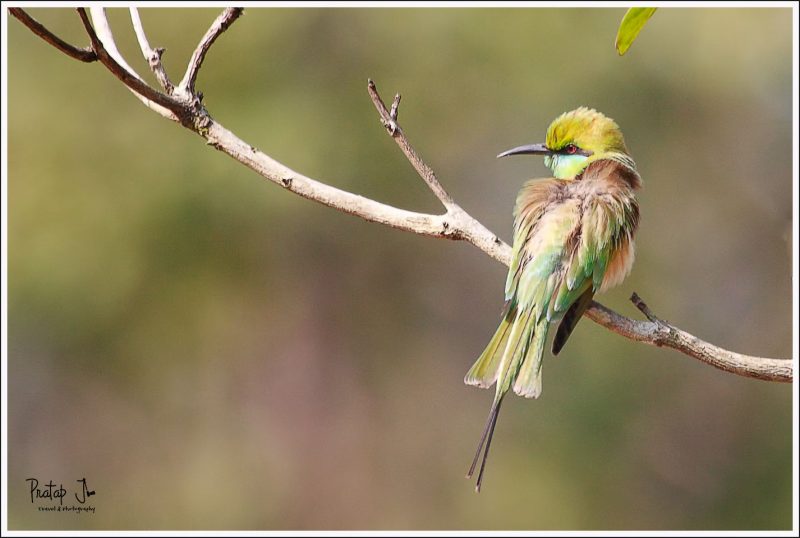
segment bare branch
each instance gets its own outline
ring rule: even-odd
[[[92,20],[92,26],[97,37],[105,50],[111,58],[129,74],[141,81],[144,82],[143,78],[128,64],[117,48],[113,34],[107,19],[105,7],[90,7],[89,10]]]
[[[792,359],[780,359],[749,356],[729,351],[704,341],[656,317],[635,292],[630,299],[645,315],[651,321],[637,321],[625,317],[594,301],[585,314],[595,322],[626,338],[658,347],[668,347],[727,372],[733,373],[741,376],[770,381],[783,382],[792,382],[794,368]]]
[[[200,68],[209,49],[216,39],[224,32],[240,17],[243,12],[244,8],[226,8],[217,18],[200,41],[191,58],[185,74],[179,85],[181,91],[189,95],[195,95],[195,83]]]
[[[213,120],[194,97],[187,103],[152,89],[108,52],[96,34],[82,8],[79,12],[98,59],[144,102],[151,101],[151,108],[171,119],[179,118],[182,125],[203,137],[208,144],[227,154],[267,179],[301,196],[364,219],[421,235],[467,241],[508,267],[511,259],[511,248],[455,203],[441,186],[433,172],[416,153],[397,124],[397,118],[400,96],[395,97],[391,110],[387,110],[373,82],[369,80],[368,91],[385,127],[417,171],[448,210],[442,216],[407,211],[341,190],[293,171],[245,142]],[[727,372],[767,381],[792,382],[794,367],[792,360],[748,356],[722,349],[704,341],[656,317],[635,293],[631,299],[650,321],[637,321],[621,315],[596,302],[592,303],[585,315],[600,325],[626,338],[651,345],[671,348]],[[218,18],[199,46],[181,85],[193,92],[194,78],[210,45],[242,12],[228,9]],[[26,24],[34,32],[50,42],[41,31]],[[61,50],[72,57],[81,58],[57,46]],[[99,14],[98,19],[102,23],[106,17]],[[103,31],[111,34],[105,23]],[[165,114],[158,109],[165,110],[174,117]]]
[[[147,85],[127,64],[116,49],[102,8],[91,8],[97,11],[97,18],[99,22],[99,27],[115,53],[120,59],[121,63],[107,50],[95,31],[86,14],[85,9],[78,8],[78,13],[89,36],[92,44],[91,50],[79,49],[63,41],[19,8],[10,8],[10,12],[37,35],[69,56],[84,62],[99,61],[121,80],[134,94],[138,98],[152,110],[169,119],[177,121],[186,115],[174,111],[184,112],[186,105],[154,90]]]
[[[105,15],[103,8],[93,8],[93,17],[98,23],[98,31],[103,32],[105,42],[100,38],[89,20],[84,8],[77,8],[78,13],[90,38],[94,50],[98,57],[99,61],[127,86],[146,106],[168,119],[181,122],[186,121],[189,111],[184,103],[155,90],[145,83],[127,64],[116,49]],[[115,54],[122,62],[121,64],[104,46],[107,41],[113,48]]]
[[[661,322],[650,309],[644,301],[640,298],[638,294],[634,292],[630,299],[637,308],[652,322],[657,323]]]
[[[165,49],[163,48],[152,49],[145,34],[141,20],[137,8],[131,7],[129,9],[133,27],[143,55],[159,83],[169,96],[173,93],[174,87],[167,74],[162,64],[161,59]]]
[[[21,8],[9,8],[9,12],[37,35],[62,52],[75,59],[89,63],[99,60],[97,56],[91,48],[78,48],[64,41],[50,31],[44,26],[29,15]]]
[[[433,215],[408,211],[375,201],[331,186],[303,175],[287,167],[240,139],[234,134],[209,117],[200,134],[215,148],[227,154],[265,178],[299,195],[331,207],[335,209],[402,230],[424,235],[443,238],[447,237],[447,215]]]
[[[508,265],[510,258],[510,248],[476,220],[460,209],[440,215],[435,215],[408,211],[339,189],[303,175],[285,166],[242,140],[210,117],[206,117],[204,122],[196,132],[205,138],[208,144],[225,153],[265,178],[303,197],[367,220],[421,235],[454,240],[467,240],[497,260]]]
[[[401,99],[401,94],[396,94],[389,112],[390,119],[394,122],[395,127],[390,134],[395,135],[394,131],[396,130],[399,111],[399,106]]]
[[[397,94],[389,111],[381,98],[373,81],[369,79],[368,84],[368,92],[381,118],[381,122],[399,146],[416,171],[436,196],[448,210],[457,206],[452,198],[441,185],[432,169],[424,162],[411,145],[396,120],[401,96]]]

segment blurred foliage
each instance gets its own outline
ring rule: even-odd
[[[615,42],[615,48],[620,56],[625,54],[646,23],[655,12],[657,8],[629,8],[620,24]]]
[[[500,315],[505,268],[467,244],[428,239],[374,225],[291,195],[203,144],[198,137],[144,109],[102,66],[69,60],[11,18],[8,23],[9,526],[13,529],[403,529],[789,529],[792,516],[792,387],[728,375],[672,351],[636,344],[584,320],[559,358],[545,357],[544,394],[537,402],[513,397],[503,407],[481,495],[463,478],[490,404],[491,393],[462,385],[463,375],[491,336]],[[628,281],[599,300],[626,315],[639,315],[626,299],[635,289],[660,316],[718,345],[749,354],[789,358],[792,348],[792,9],[662,9],[639,53],[621,62],[609,46],[620,9],[251,9],[213,46],[197,81],[212,115],[245,140],[306,175],[401,207],[437,212],[437,203],[383,130],[365,90],[371,76],[385,96],[403,93],[400,121],[416,147],[467,211],[509,241],[513,200],[522,180],[547,173],[539,158],[496,161],[499,150],[540,140],[555,115],[580,105],[590,105],[618,120],[644,179],[637,262]],[[217,9],[146,9],[140,12],[152,46],[165,46],[164,65],[176,80]],[[96,514],[62,517],[33,509],[24,479],[31,476],[66,482],[85,476],[95,491]],[[73,9],[30,9],[31,14],[71,43],[88,43]],[[121,50],[140,73],[149,77],[125,9],[114,9],[109,14]]]

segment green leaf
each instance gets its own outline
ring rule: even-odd
[[[655,12],[657,8],[630,8],[622,19],[617,35],[615,45],[617,51],[620,56],[625,54],[628,49],[636,38],[645,24]]]

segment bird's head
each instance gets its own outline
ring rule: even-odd
[[[596,110],[583,107],[562,114],[551,123],[547,131],[545,144],[534,144],[517,147],[499,154],[498,157],[521,154],[533,154],[544,155],[545,164],[552,170],[555,177],[561,179],[574,179],[592,162],[599,159],[613,159],[635,170],[635,166],[627,151],[621,130],[615,122]]]

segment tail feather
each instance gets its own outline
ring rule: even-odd
[[[508,339],[509,330],[512,324],[513,317],[509,316],[504,318],[486,348],[465,376],[464,381],[467,384],[486,388],[490,387],[497,379],[499,371],[499,364]]]
[[[527,398],[539,398],[542,388],[542,365],[543,353],[548,330],[548,323],[546,319],[542,319],[536,326],[532,332],[530,345],[527,347],[523,361],[513,386],[514,393]]]
[[[480,492],[486,464],[491,443],[500,408],[502,401],[502,397],[494,402],[492,406],[477,449],[474,458],[467,474],[465,478],[472,478],[479,459],[482,460],[476,484],[476,492]],[[483,454],[482,459],[481,458],[481,453]]]
[[[508,341],[502,355],[502,359],[498,368],[498,379],[496,389],[496,399],[502,397],[512,386],[527,353],[533,334],[535,314],[531,309],[520,313],[514,321],[508,337]]]
[[[490,380],[488,385],[481,384],[478,386],[490,386],[492,382],[497,382],[495,398],[475,455],[467,475],[468,479],[474,474],[479,460],[481,460],[475,491],[480,491],[490,447],[502,400],[513,384],[527,355],[534,337],[534,313],[531,309],[520,313],[514,318],[504,320],[487,348],[466,376],[464,381],[477,380],[485,383]],[[543,320],[540,325],[545,327],[545,334],[547,321]],[[486,370],[491,366],[491,371]]]

